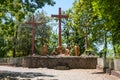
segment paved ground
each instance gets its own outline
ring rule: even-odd
[[[119,78],[112,75],[105,74],[100,71],[101,70],[93,69],[79,69],[63,70],[58,70],[43,68],[30,68],[32,69],[19,67],[14,67],[0,66],[0,78],[1,78],[0,80],[3,78],[1,77],[15,77],[20,79],[18,80],[120,80]]]

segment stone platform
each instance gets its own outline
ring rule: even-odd
[[[22,61],[22,64],[20,64],[24,67],[35,68],[43,67],[42,68],[44,67],[49,68],[59,68],[59,67],[63,69],[63,67],[64,65],[64,68],[69,69],[81,69],[79,68],[86,69],[95,69],[97,64],[97,58],[93,57],[81,57],[71,56],[67,57],[69,56],[65,57],[53,56],[45,56],[37,57],[39,56],[35,57],[31,56],[32,57],[28,56],[30,57],[24,57]]]
[[[0,59],[0,65],[7,65],[7,64],[11,66],[25,67],[32,68],[44,68],[59,69],[64,69],[62,70],[67,69],[67,70],[70,69],[95,69],[97,64],[97,58],[95,57],[87,57],[71,56],[63,56],[65,57],[61,56],[63,57],[59,56],[27,56],[25,57],[9,58]]]

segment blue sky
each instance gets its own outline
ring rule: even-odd
[[[45,5],[45,7],[41,8],[48,14],[46,15],[51,16],[53,14],[58,14],[58,10],[60,7],[62,11],[68,10],[68,9],[72,7],[72,5],[75,0],[53,0],[57,3],[53,6]],[[58,31],[58,25],[56,26],[54,26],[53,29],[55,32],[56,34]],[[57,22],[57,24],[58,24],[58,23]]]
[[[51,16],[51,14],[58,14],[58,8],[61,7],[61,10],[65,11],[66,10],[67,10],[72,7],[72,3],[76,0],[53,0],[57,3],[53,6],[44,5],[46,6],[42,8],[47,14],[49,16]]]
[[[63,11],[67,10],[73,6],[74,5],[72,5],[75,0],[54,0],[56,3],[54,6],[46,5],[39,11],[43,10],[48,14],[46,15],[51,16],[53,14],[58,14],[58,10],[60,7],[62,11]],[[57,25],[55,26],[53,26],[53,32],[54,30],[57,34],[58,31],[58,22],[56,22]],[[62,26],[63,26],[63,25],[62,24]]]

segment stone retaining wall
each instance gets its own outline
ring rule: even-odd
[[[77,57],[73,56],[72,58],[72,56],[68,57],[60,57],[54,56],[56,57],[52,56],[43,56],[37,57],[39,56],[35,57],[32,57],[28,56],[30,57],[15,58],[13,58],[10,60],[11,64],[12,65],[25,67],[34,68],[45,67],[50,68],[54,68],[58,66],[65,66],[70,68],[71,69],[76,69],[80,68],[85,69],[95,69],[97,64],[97,58],[93,57],[84,57],[86,58],[82,57]],[[9,61],[6,61],[6,65],[8,63],[9,65]]]
[[[13,66],[21,66],[23,64],[21,64],[23,60],[23,57],[18,57],[14,58],[0,58],[0,65],[4,65]]]

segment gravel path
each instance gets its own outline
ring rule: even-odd
[[[16,78],[20,80],[120,80],[119,78],[112,75],[105,74],[100,71],[101,70],[93,69],[78,69],[62,70],[49,69],[45,68],[28,68],[16,67],[4,66],[0,66],[0,80],[2,80],[2,78],[7,77],[12,77]]]

